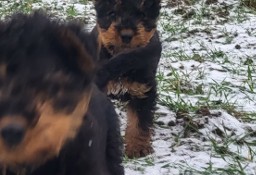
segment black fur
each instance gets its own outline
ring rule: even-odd
[[[145,94],[148,98],[143,99],[139,99],[135,97],[128,94],[123,95],[119,96],[112,96],[113,98],[117,98],[123,101],[129,101],[129,104],[141,114],[140,122],[140,126],[145,130],[147,130],[151,127],[153,123],[153,111],[155,110],[156,98],[156,82],[155,78],[157,67],[159,60],[161,52],[161,45],[157,34],[156,32],[151,41],[147,46],[139,48],[133,49],[132,51],[124,52],[112,57],[107,57],[108,53],[106,49],[102,49],[100,53],[100,59],[112,59],[105,63],[102,67],[97,74],[97,84],[101,89],[105,86],[108,81],[112,80],[116,80],[119,78],[124,78],[124,77],[133,82],[137,82],[145,84],[152,87],[150,91]],[[141,109],[143,106],[143,110]]]
[[[100,50],[98,53],[97,61],[101,66],[97,74],[96,83],[100,89],[104,90],[107,84],[112,80],[118,81],[122,79],[126,79],[130,82],[138,82],[152,88],[147,92],[145,94],[146,98],[140,98],[129,93],[114,95],[109,95],[113,98],[117,98],[123,101],[128,101],[128,106],[137,113],[139,121],[139,127],[142,132],[149,133],[150,129],[153,125],[153,117],[155,109],[157,94],[155,78],[158,64],[161,54],[162,48],[157,30],[146,46],[128,47],[128,49],[117,53],[112,53],[110,49],[117,47],[117,46],[110,44],[105,45],[100,43]],[[140,23],[143,26],[147,32],[155,29],[158,16],[159,16],[160,6],[160,0],[145,0],[144,5],[140,5],[144,0],[96,0],[95,7],[97,14],[97,20],[98,26],[93,29],[92,34],[96,40],[99,40],[99,29],[107,30],[113,23],[115,26],[116,36],[121,35],[121,31],[127,29],[135,36],[137,35],[139,29],[137,28]],[[139,156],[145,156],[145,153],[140,153],[144,150],[133,150],[138,152]],[[127,155],[131,157],[138,155]]]
[[[114,110],[112,105],[102,92],[99,92],[95,86],[94,88],[96,89],[93,93],[89,108],[89,110],[86,115],[82,126],[76,138],[67,144],[60,153],[59,157],[50,161],[35,171],[30,175],[55,175],[59,174],[64,175],[121,175],[125,173],[121,165],[122,159],[120,130],[119,129],[119,124],[117,121],[117,116]],[[90,148],[89,144],[93,145]]]
[[[66,24],[55,21],[51,21],[46,15],[40,12],[36,12],[31,15],[18,14],[11,16],[8,20],[0,22],[0,65],[6,65],[6,72],[0,75],[0,123],[1,117],[14,115],[24,117],[29,124],[28,128],[35,126],[37,118],[41,116],[36,109],[35,105],[35,100],[38,94],[43,94],[43,100],[52,99],[55,111],[62,111],[67,114],[71,113],[75,105],[80,99],[81,93],[85,92],[92,86],[92,94],[88,110],[83,119],[82,125],[74,139],[67,142],[62,148],[58,156],[49,160],[35,169],[33,164],[20,165],[22,170],[24,167],[27,171],[26,175],[123,175],[124,171],[122,165],[122,145],[118,119],[114,109],[111,103],[104,94],[97,89],[92,83],[93,78],[95,73],[93,64],[82,66],[79,51],[84,45],[91,48],[93,41],[91,36],[84,32],[79,25],[70,23]],[[59,35],[63,31],[71,35],[78,45],[66,41],[66,35]],[[15,175],[16,167],[6,167],[6,175]],[[88,64],[92,61],[90,57],[86,57]],[[61,91],[65,95],[60,97],[57,93]],[[4,170],[0,169],[0,175]],[[1,163],[0,167],[5,167]],[[58,76],[61,71],[61,77]]]

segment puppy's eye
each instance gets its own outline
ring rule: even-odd
[[[116,17],[116,13],[113,11],[112,11],[108,13],[108,16],[111,18],[115,18]]]

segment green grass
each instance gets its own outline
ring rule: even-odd
[[[76,10],[74,5],[72,5],[68,7],[66,11],[68,17],[76,17],[78,14],[77,10]]]
[[[16,1],[6,4],[8,5],[3,6],[2,4],[2,6],[0,9],[0,15],[1,17],[7,15],[11,14],[13,12],[21,12],[28,13],[32,11],[32,4],[38,2],[38,0],[26,0],[28,1],[14,2]]]
[[[84,4],[89,4],[87,3],[91,0],[79,0],[79,3]]]
[[[256,11],[256,0],[241,0],[241,5],[246,7],[251,8],[251,9]]]

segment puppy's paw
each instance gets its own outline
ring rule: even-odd
[[[135,158],[144,157],[148,155],[153,153],[154,151],[150,143],[138,144],[136,144],[136,142],[133,144],[127,144],[125,149],[125,153],[127,157],[131,158]]]
[[[126,145],[125,148],[125,152],[127,156],[127,157],[132,158],[144,157],[154,152],[154,151],[151,144],[151,132],[141,132],[143,131],[137,132],[129,132],[129,128],[127,131],[126,129],[125,141]]]

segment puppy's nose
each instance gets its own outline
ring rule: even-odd
[[[133,35],[133,31],[129,29],[126,29],[122,30],[120,34],[121,36],[122,42],[127,43],[125,44],[129,44],[131,42]]]
[[[132,35],[121,35],[122,41],[127,44],[129,44],[132,39]]]
[[[25,130],[23,127],[17,124],[9,124],[8,126],[4,127],[1,131],[1,135],[3,140],[5,144],[11,147],[16,146],[21,142],[24,136]]]

